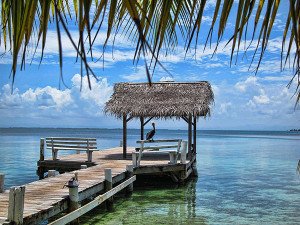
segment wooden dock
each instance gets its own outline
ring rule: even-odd
[[[58,156],[59,160],[54,161],[50,159],[38,162],[39,171],[46,171],[50,169],[55,169],[60,172],[77,169],[78,173],[79,187],[79,201],[87,199],[96,194],[103,192],[105,187],[104,176],[104,170],[110,168],[112,172],[112,182],[113,186],[125,180],[126,178],[126,165],[132,164],[131,153],[135,148],[128,147],[127,159],[123,159],[122,147],[112,148],[113,149],[101,150],[93,153],[93,163],[86,164],[86,153]],[[69,193],[68,188],[63,188],[64,184],[74,176],[74,170],[73,172],[60,174],[55,176],[39,180],[25,185],[24,211],[23,216],[23,224],[35,224],[51,217],[69,208]],[[195,169],[195,156],[193,157],[184,164],[168,164],[170,156],[162,154],[151,154],[144,155],[140,166],[134,168],[134,175],[144,175],[148,174],[155,175],[163,175],[170,176],[174,182],[183,182]],[[7,224],[9,201],[9,189],[0,194],[0,224]],[[79,169],[82,164],[90,166],[86,169]]]

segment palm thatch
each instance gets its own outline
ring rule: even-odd
[[[178,118],[187,116],[191,114],[193,117],[210,116],[210,106],[214,99],[214,95],[209,82],[205,81],[201,81],[197,82],[162,82],[152,83],[151,87],[148,83],[117,83],[114,87],[114,92],[110,99],[106,104],[105,108],[105,112],[109,114],[114,115],[118,118],[122,118],[125,114],[131,117],[146,117],[165,118],[165,119],[173,117]]]

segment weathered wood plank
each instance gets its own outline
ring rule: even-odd
[[[96,141],[96,138],[79,138],[65,137],[46,137],[46,140],[53,140],[51,139],[56,140],[83,140]]]
[[[58,144],[72,144],[81,145],[85,145],[87,144],[87,140],[82,141],[72,140],[53,140],[53,143]],[[95,145],[98,143],[95,141],[89,141],[89,145]],[[47,140],[46,143],[48,144],[52,144],[52,140]]]
[[[89,150],[87,147],[81,146],[57,146],[53,145],[53,148],[56,150],[71,150],[75,151],[73,150],[80,151],[100,151],[96,149],[98,148],[96,147],[89,147]],[[47,149],[52,149],[52,147],[47,147]]]
[[[137,143],[154,143],[169,142],[177,142],[181,139],[161,139],[159,140],[152,140],[154,141],[150,140],[139,140],[135,142]]]
[[[134,170],[134,174],[138,175],[139,174],[145,174],[160,173],[171,172],[185,170],[185,165],[183,164],[177,164],[173,165],[165,165],[145,166],[135,167]]]
[[[143,147],[144,150],[153,149],[161,149],[172,148],[176,148],[179,146],[177,145],[163,145],[159,146],[151,146]]]

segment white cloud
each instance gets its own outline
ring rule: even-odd
[[[49,117],[54,116],[63,118],[64,117],[70,115],[102,115],[102,110],[105,103],[109,98],[113,91],[113,87],[109,85],[106,78],[100,79],[98,81],[94,78],[90,77],[92,88],[90,91],[88,87],[87,77],[83,77],[82,84],[82,89],[80,92],[80,87],[81,77],[77,73],[72,79],[73,84],[71,89],[61,90],[48,86],[43,88],[29,89],[22,93],[16,88],[11,95],[11,90],[10,85],[7,84],[2,87],[2,91],[0,93],[0,109],[2,110],[2,114],[7,115],[12,113],[18,115],[18,116],[23,115],[35,117],[43,115],[45,117]]]
[[[168,76],[169,77],[163,77],[159,80],[162,81],[173,81],[173,78]]]
[[[81,76],[77,73],[72,79],[73,85],[72,92],[75,93],[81,97],[79,98],[92,104],[95,104],[100,107],[104,105],[111,95],[113,91],[113,87],[108,85],[107,79],[106,78],[100,79],[97,81],[94,77],[90,76],[90,81],[92,89],[90,91],[89,87],[87,77],[83,77],[82,82],[82,89],[80,93],[81,80]]]
[[[220,106],[220,112],[219,110],[218,114],[223,114],[221,115],[227,114],[229,109],[231,108],[232,104],[232,102],[227,102],[225,103],[221,103]]]
[[[134,72],[128,75],[122,74],[124,75],[119,75],[123,78],[129,81],[135,81],[146,80],[146,75],[147,77],[146,73],[145,68],[144,66],[138,66],[134,68],[133,67]]]
[[[241,81],[236,83],[235,86],[236,89],[242,92],[245,92],[249,87],[253,87],[258,86],[257,81],[257,77],[250,76],[252,77],[248,77],[245,81]]]
[[[270,101],[269,97],[265,94],[262,94],[258,96],[254,96],[253,99],[255,103],[260,104],[265,104],[270,103]]]

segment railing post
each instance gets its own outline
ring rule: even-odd
[[[120,143],[120,147],[123,147],[123,141],[121,139]]]
[[[9,222],[13,224],[23,224],[23,220],[24,202],[25,190],[25,186],[22,186],[18,187],[12,187],[10,188],[9,197],[8,217]]]
[[[48,177],[55,177],[56,173],[56,170],[48,170]]]
[[[69,212],[71,212],[79,208],[79,202],[78,185],[79,187],[78,178],[78,174],[76,170],[75,175],[73,181],[69,181],[69,184],[67,186],[69,189],[69,201],[70,199],[69,206]],[[79,224],[79,218],[77,218],[77,219],[71,222],[71,224]]]
[[[136,152],[132,152],[132,162],[134,167],[138,166],[137,165],[137,161],[138,155],[140,153]]]
[[[45,145],[45,140],[46,139],[42,138],[40,140],[40,161],[44,161],[44,157]]]
[[[3,193],[4,191],[4,182],[5,174],[0,174],[0,193]]]
[[[112,173],[111,169],[105,169],[105,192],[106,192],[112,189]],[[110,198],[106,200],[106,207],[108,211],[112,211],[113,209],[113,197],[110,197]]]
[[[126,174],[126,178],[128,179],[132,177],[134,173],[133,172],[133,165],[126,165],[126,170],[127,170]],[[126,194],[129,196],[132,194],[133,190],[133,183],[131,183],[131,184],[127,186],[126,190]]]
[[[186,164],[186,157],[187,145],[187,141],[183,141],[182,144],[181,158],[180,163],[182,164]]]
[[[169,164],[176,164],[177,162],[177,152],[169,152],[170,161]]]

